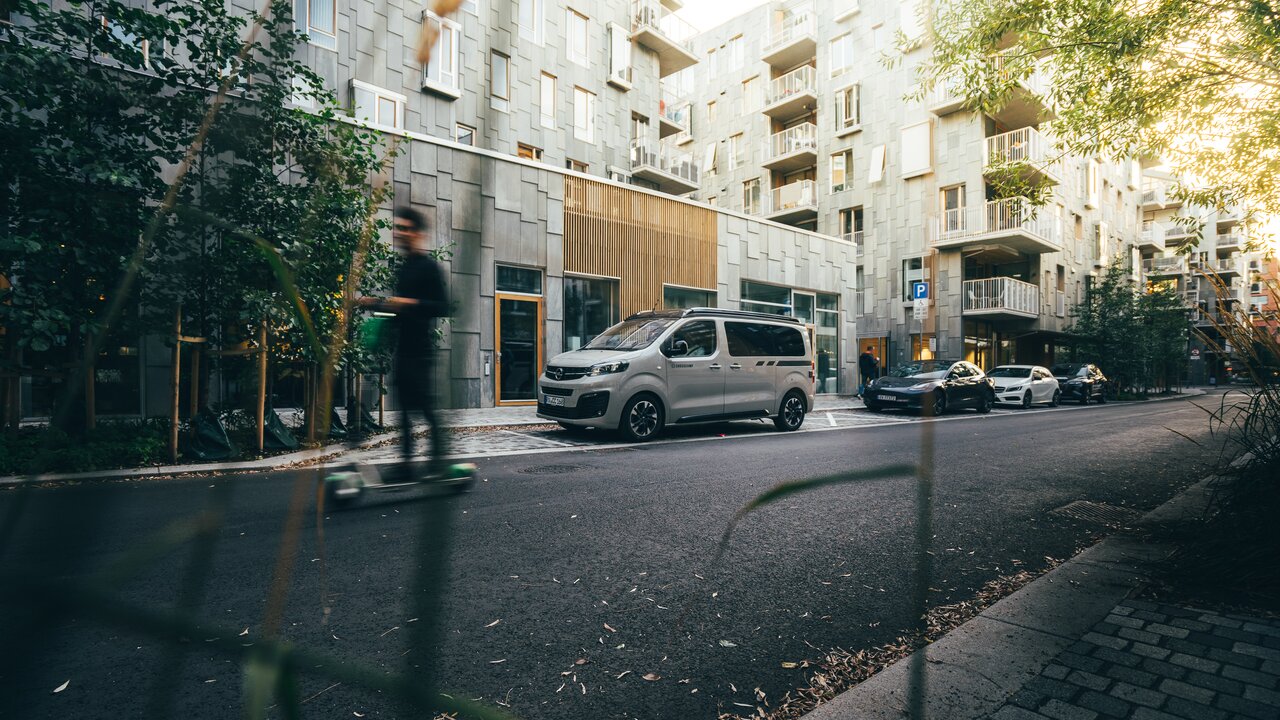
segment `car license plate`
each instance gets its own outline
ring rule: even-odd
[[[902,399],[894,396],[888,395],[879,395],[875,398],[879,401],[898,402],[902,401]]]
[[[559,396],[545,395],[545,404],[552,406],[564,406],[565,402],[564,398]]]

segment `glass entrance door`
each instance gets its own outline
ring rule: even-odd
[[[498,404],[531,404],[536,403],[537,379],[542,369],[542,299],[538,297],[499,294],[495,297],[497,302],[496,335],[497,358],[496,383]]]

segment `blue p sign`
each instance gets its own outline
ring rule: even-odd
[[[929,296],[929,286],[928,282],[919,281],[912,283],[912,299],[927,299]]]

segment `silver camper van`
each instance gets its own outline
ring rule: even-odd
[[[572,430],[590,427],[619,430],[629,441],[646,441],[658,436],[666,425],[770,417],[780,431],[798,430],[815,399],[813,352],[806,328],[797,319],[762,313],[706,308],[636,313],[597,336],[580,349],[554,356],[539,379],[537,414]]]

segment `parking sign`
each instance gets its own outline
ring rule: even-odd
[[[912,299],[919,300],[924,299],[928,299],[929,295],[929,283],[925,281],[917,281],[912,283]]]

